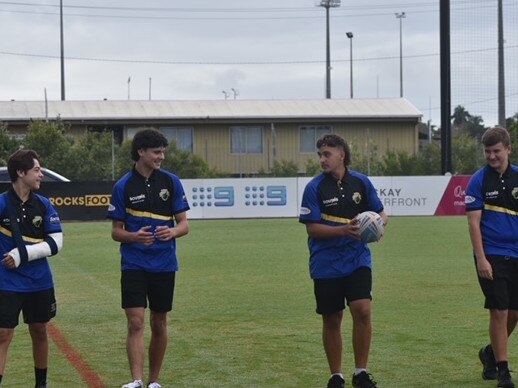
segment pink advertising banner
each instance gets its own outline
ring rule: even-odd
[[[466,188],[471,177],[472,176],[452,176],[438,206],[434,215],[464,215],[465,213],[464,199],[465,199]]]

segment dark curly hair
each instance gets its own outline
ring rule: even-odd
[[[325,134],[318,139],[316,145],[317,149],[321,148],[322,146],[326,146],[336,148],[342,148],[345,154],[344,161],[344,165],[347,166],[351,164],[351,155],[350,148],[348,144],[344,138],[338,135],[333,133],[328,133],[330,134]]]
[[[133,138],[132,143],[131,150],[131,154],[132,160],[137,161],[139,160],[139,156],[138,151],[141,149],[164,147],[168,147],[168,141],[162,133],[155,129],[144,129],[137,132]]]

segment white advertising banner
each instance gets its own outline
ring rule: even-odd
[[[423,176],[401,177],[371,177],[371,180],[374,185],[388,215],[412,216],[415,215],[434,215],[449,182],[451,178],[450,176]]]
[[[283,217],[294,217],[298,214],[297,187],[297,178],[242,178],[238,179],[186,179],[182,181],[191,210],[188,214],[189,218],[194,219],[207,218],[260,218]]]
[[[190,205],[189,218],[193,219],[234,218],[255,218],[298,217],[303,192],[306,185],[312,178],[251,178],[219,179],[188,179],[182,180],[188,201]],[[403,216],[434,215],[450,181],[451,176],[407,176],[405,177],[370,177],[371,181],[375,187],[388,215]]]

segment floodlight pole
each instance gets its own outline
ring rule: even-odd
[[[330,73],[331,69],[330,52],[330,39],[329,16],[329,10],[332,6],[334,8],[340,6],[340,0],[321,0],[319,6],[326,8],[326,98],[329,99],[331,98],[331,80]]]
[[[505,93],[505,77],[504,54],[504,48],[503,25],[503,11],[502,0],[498,0],[498,121],[498,125],[505,128],[506,124],[506,120]]]
[[[350,42],[350,97],[352,100],[353,96],[353,54],[352,39],[354,36],[352,32],[347,32],[346,35],[349,38]]]
[[[441,103],[441,172],[443,175],[449,173],[451,174],[453,169],[452,162],[451,137],[451,58],[450,35],[450,0],[440,0],[440,65]]]
[[[64,43],[63,22],[63,2],[64,1],[60,0],[60,47],[61,69],[61,100],[64,101],[65,99],[65,86],[64,65]]]
[[[400,96],[402,99],[403,95],[403,65],[402,44],[402,19],[406,17],[404,12],[400,12],[402,13],[395,13],[396,18],[400,19],[399,20],[399,25],[400,29],[399,33],[400,49]]]

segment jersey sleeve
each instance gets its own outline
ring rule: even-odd
[[[483,187],[482,189],[484,175],[483,170],[479,170],[478,172],[473,175],[469,181],[466,189],[465,202],[465,209],[467,212],[472,211],[481,210],[484,208]]]
[[[299,222],[306,223],[321,222],[321,212],[319,204],[319,200],[318,196],[317,187],[313,182],[309,182],[306,186],[303,193],[300,210],[299,217]]]
[[[383,212],[384,208],[384,207],[380,199],[374,186],[370,180],[366,176],[364,180],[366,186],[368,201],[368,208],[373,211],[377,213]]]
[[[172,175],[174,186],[173,213],[174,214],[182,213],[190,209],[184,189],[182,184],[180,180],[176,175]]]
[[[124,191],[124,186],[123,181],[118,181],[115,185],[112,193],[111,200],[107,213],[107,218],[111,219],[115,221],[124,221],[126,218],[126,209]]]
[[[46,197],[39,196],[40,200],[42,201],[46,208],[46,214],[44,218],[44,226],[45,234],[47,235],[55,233],[59,233],[62,232],[62,228],[60,218],[57,211],[51,203]]]

